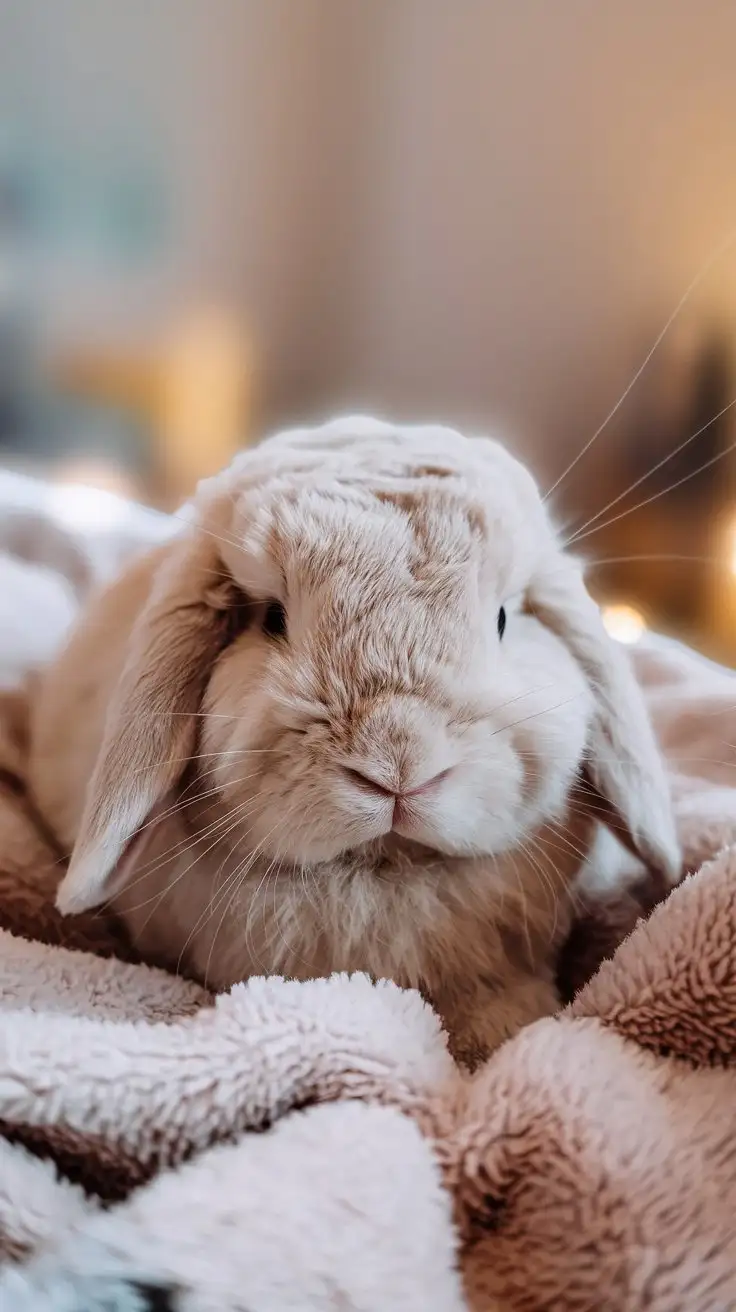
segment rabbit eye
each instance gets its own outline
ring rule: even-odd
[[[286,612],[282,604],[276,601],[272,601],[268,605],[265,612],[262,625],[263,631],[269,638],[285,638],[287,630]]]
[[[499,639],[503,638],[506,627],[507,618],[505,609],[502,605],[498,612],[497,623],[497,627]]]

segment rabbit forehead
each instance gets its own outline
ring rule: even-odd
[[[317,485],[294,486],[290,480],[242,493],[234,509],[229,544],[223,547],[224,560],[236,580],[249,592],[279,596],[298,587],[313,592],[343,576],[368,588],[391,581],[394,586],[409,586],[414,593],[458,593],[469,587],[477,594],[503,595],[523,588],[540,560],[540,539],[514,499],[505,498],[500,488],[489,487],[484,495],[454,478],[441,481],[388,480],[358,487],[320,479]]]
[[[504,592],[519,589],[555,543],[535,486],[528,472],[495,442],[467,438],[451,430],[431,427],[397,428],[374,421],[351,420],[283,434],[240,456],[226,474],[229,524],[222,557],[243,587],[280,596],[291,577],[316,587],[342,569],[369,580],[386,571],[435,589],[471,565],[483,591]],[[359,421],[366,425],[365,435],[358,430]]]

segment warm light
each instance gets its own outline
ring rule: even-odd
[[[82,486],[101,490],[125,498],[134,498],[136,489],[131,479],[119,465],[103,458],[85,457],[75,457],[56,464],[54,470],[54,480],[57,484]]]
[[[49,508],[52,515],[64,526],[76,531],[89,532],[119,528],[130,520],[132,511],[129,499],[133,489],[123,473],[108,465],[79,461],[60,468],[49,491]]]
[[[203,309],[183,317],[175,326],[162,349],[159,397],[160,409],[158,424],[162,449],[161,459],[172,496],[176,499],[189,496],[199,479],[217,473],[228,464],[244,440],[248,405],[251,363],[248,344],[240,324],[226,313]]]
[[[728,536],[728,560],[730,571],[736,576],[736,521],[731,527]]]
[[[611,637],[618,642],[628,645],[634,645],[640,640],[646,629],[646,623],[641,613],[632,606],[625,604],[613,604],[602,607],[602,617],[605,628]]]

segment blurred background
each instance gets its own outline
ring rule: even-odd
[[[725,240],[736,225],[736,5],[733,0],[554,0],[20,0],[0,0],[0,464],[70,485],[112,491],[166,508],[181,502],[196,482],[271,427],[349,408],[415,420],[434,419],[500,435],[529,461],[587,559],[612,632],[631,642],[646,624],[686,637],[711,654],[736,664],[736,425],[736,243]],[[626,389],[697,272],[704,271],[653,357],[598,438],[566,474]],[[78,514],[95,514],[95,501],[82,497]]]

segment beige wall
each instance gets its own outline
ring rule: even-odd
[[[625,384],[639,355],[704,259],[736,218],[736,4],[733,0],[317,0],[23,0],[0,0],[0,75],[6,122],[21,111],[42,130],[82,141],[137,128],[167,151],[177,203],[176,246],[156,273],[115,278],[81,265],[46,269],[43,285],[48,322],[61,332],[134,333],[148,329],[177,305],[205,293],[235,300],[252,319],[264,349],[265,412],[270,418],[347,403],[502,426],[516,433],[550,471],[589,434]],[[695,304],[696,312],[735,321],[736,250],[708,279]]]

